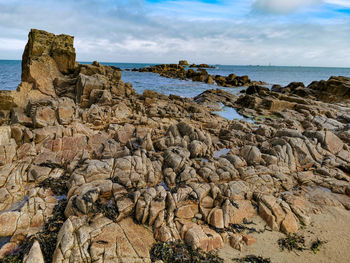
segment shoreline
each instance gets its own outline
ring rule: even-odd
[[[16,91],[0,91],[0,225],[0,238],[4,238],[0,253],[0,260],[22,260],[27,263],[36,262],[149,262],[159,260],[173,262],[177,256],[186,258],[185,262],[210,260],[214,262],[230,262],[231,254],[241,259],[249,253],[270,257],[273,263],[280,257],[286,260],[297,260],[290,252],[278,253],[279,248],[275,238],[306,236],[309,230],[315,232],[306,242],[314,242],[317,238],[328,239],[318,247],[320,254],[302,254],[311,261],[334,258],[339,262],[346,262],[347,256],[328,252],[337,247],[336,237],[343,227],[335,227],[336,222],[346,222],[350,214],[350,78],[338,76],[324,81],[315,81],[307,86],[300,82],[293,82],[285,86],[274,85],[271,90],[244,78],[245,91],[237,95],[218,89],[209,89],[192,98],[185,98],[175,95],[165,95],[148,89],[138,95],[132,85],[121,80],[123,72],[113,66],[105,66],[95,61],[91,64],[81,64],[77,62],[72,36],[55,34],[32,29],[23,56],[21,83]],[[206,71],[185,70],[183,66],[175,64],[157,66],[147,69],[174,78],[191,78],[206,83],[210,78],[230,86],[241,78],[234,76],[212,76]],[[241,120],[229,120],[218,116],[215,111],[223,105],[255,121],[251,123]],[[334,226],[334,232],[317,233],[328,226]],[[260,234],[250,233],[252,226]],[[271,248],[271,254],[263,252],[267,248]],[[343,245],[349,241],[344,234]],[[327,226],[327,218],[333,223]]]

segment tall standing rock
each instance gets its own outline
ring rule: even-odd
[[[56,97],[56,94],[54,89],[53,80],[56,78],[74,71],[76,55],[73,45],[74,37],[67,35],[55,35],[42,30],[32,29],[28,36],[28,42],[25,48],[22,58],[22,82],[32,83],[34,88],[39,90],[44,94]]]

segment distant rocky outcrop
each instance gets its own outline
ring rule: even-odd
[[[300,83],[293,83],[284,88],[275,86],[273,91],[258,85],[251,85],[240,97],[219,89],[206,91],[192,99],[173,95],[167,96],[149,90],[137,95],[131,85],[122,81],[120,69],[93,62],[90,66],[74,62],[75,55],[71,36],[58,36],[42,31],[32,30],[24,53],[22,82],[16,91],[0,91],[0,242],[0,259],[15,262],[150,262],[155,243],[185,241],[187,249],[200,250],[204,257],[228,244],[237,250],[254,243],[264,246],[258,237],[264,230],[280,231],[286,234],[296,233],[301,226],[309,226],[315,213],[322,213],[326,207],[333,206],[350,211],[350,106],[347,100],[348,78],[333,78],[326,82],[317,82],[306,88]],[[186,71],[181,65],[158,65],[148,70],[176,77],[191,78],[200,81],[223,83],[248,82],[248,78],[231,75],[223,78],[209,75],[206,71]],[[253,122],[227,120],[212,112],[221,108],[221,104],[234,108]],[[328,94],[327,99],[343,95],[341,102],[327,103],[322,94]],[[169,248],[167,243],[157,247]]]
[[[187,60],[180,60],[178,64],[178,65],[183,66],[188,66],[189,64]]]
[[[263,85],[267,83],[259,81],[251,81],[248,76],[237,76],[231,73],[229,76],[213,75],[209,74],[205,68],[213,68],[206,64],[194,65],[194,64],[189,67],[191,68],[187,70],[180,64],[164,64],[158,65],[137,69],[133,69],[133,71],[144,72],[149,72],[156,73],[163,77],[179,79],[184,80],[188,79],[193,81],[204,82],[208,84],[215,84],[219,86],[226,87],[236,87],[254,85]],[[197,71],[194,70],[193,67],[198,67]]]
[[[199,65],[195,64],[192,64],[188,67],[193,68],[216,68],[213,66],[211,66],[207,64],[197,64]]]

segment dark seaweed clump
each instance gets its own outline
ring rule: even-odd
[[[243,233],[243,232],[248,234],[255,233],[262,233],[267,229],[265,228],[262,230],[257,230],[256,228],[247,226],[248,225],[255,225],[255,223],[248,221],[245,219],[244,219],[242,224],[230,224],[228,225],[230,226],[223,229],[219,229],[211,226],[209,227],[219,233],[227,232],[238,233]]]
[[[107,204],[103,204],[99,198],[94,204],[93,207],[94,213],[101,213],[106,217],[111,220],[115,222],[119,214],[117,209],[116,206],[109,202]]]
[[[318,239],[316,241],[312,242],[311,247],[310,249],[315,253],[313,254],[317,254],[319,252],[320,248],[323,244],[327,243],[327,241],[322,241]]]
[[[20,252],[17,253],[12,255],[7,255],[1,260],[0,261],[2,263],[21,263],[23,260],[24,254]]]
[[[65,214],[64,216],[64,211],[67,205],[67,200],[62,200],[53,208],[53,214],[46,223],[42,231],[34,235],[29,237],[30,240],[34,240],[30,243],[33,243],[35,239],[39,241],[42,253],[43,251],[44,260],[49,263],[52,262],[52,258],[56,248],[57,239],[58,233],[66,219]]]
[[[49,219],[45,225],[43,231],[40,232],[31,237],[34,239],[36,239],[39,241],[44,258],[45,262],[52,262],[52,258],[56,247],[58,233],[66,219],[64,212],[67,205],[67,200],[62,200],[55,206],[53,212],[53,216],[49,218]]]
[[[110,200],[110,201],[106,202],[106,200],[102,200],[99,198],[94,202],[93,198],[90,196],[98,192],[95,190],[88,190],[83,196],[83,200],[89,205],[88,212],[89,213],[94,215],[100,213],[102,214],[109,219],[115,222],[119,214],[118,210],[114,202]],[[73,206],[74,206],[79,210],[76,203],[77,199],[73,198],[72,202]]]
[[[245,257],[240,259],[232,259],[235,260],[236,262],[243,263],[271,263],[271,260],[268,258],[264,258],[260,256],[250,255],[249,255]]]
[[[196,262],[207,263],[224,263],[223,259],[212,253],[207,253],[198,249],[194,250],[190,246],[186,245],[183,241],[174,241],[176,242],[170,241],[172,242],[161,243],[163,242],[157,243],[151,248],[150,254],[152,262],[159,260],[161,260],[165,263],[192,263]]]
[[[48,178],[39,184],[39,187],[46,189],[50,188],[55,195],[58,196],[62,196],[67,194],[68,192],[68,188],[66,184],[69,178],[68,176],[64,175],[58,178]]]
[[[288,234],[286,238],[282,238],[278,240],[278,244],[281,250],[287,249],[288,251],[299,250],[297,251],[302,251],[306,249],[305,246],[305,241],[304,236],[296,234]]]

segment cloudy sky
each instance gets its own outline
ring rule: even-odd
[[[200,63],[246,65],[268,65],[327,66],[350,67],[350,0],[56,0],[0,0],[0,59],[20,59],[30,28],[40,28],[57,34],[64,33],[75,35],[75,45],[79,61],[132,62],[161,63],[176,62],[180,59],[185,58],[192,62]]]

